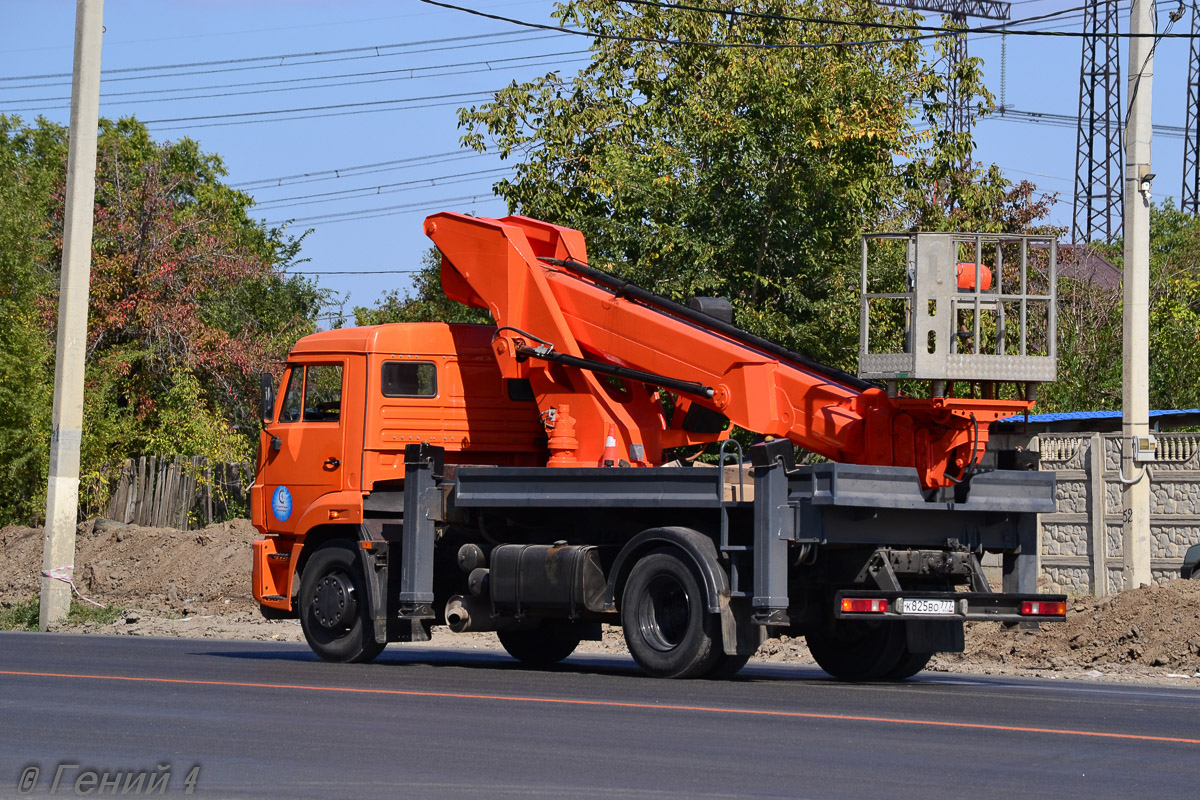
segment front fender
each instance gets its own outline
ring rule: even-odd
[[[312,529],[319,526],[332,524],[341,525],[360,525],[363,520],[363,494],[358,491],[341,491],[325,494],[310,504],[297,521],[295,529],[296,536],[304,536]]]

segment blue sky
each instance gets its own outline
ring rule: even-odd
[[[490,187],[508,168],[499,158],[460,150],[456,108],[484,101],[491,90],[556,69],[570,75],[585,63],[587,41],[581,37],[537,31],[428,6],[413,0],[172,0],[106,0],[102,64],[102,116],[138,116],[160,140],[188,135],[225,160],[228,182],[251,193],[260,204],[255,215],[270,222],[295,219],[293,230],[315,229],[304,242],[302,271],[319,272],[318,281],[346,297],[346,307],[369,305],[391,288],[405,288],[429,243],[420,230],[423,218],[442,209],[497,216],[506,211]],[[68,0],[0,0],[0,112],[68,122],[75,3]],[[984,57],[987,82],[999,101],[1003,73],[1006,103],[1015,109],[1075,116],[1078,104],[1081,39],[1008,36],[1003,60],[1001,36],[972,35],[969,53]],[[976,126],[977,159],[998,164],[1012,180],[1032,179],[1042,190],[1061,194],[1052,221],[1069,227],[1076,152],[1076,129],[994,117]],[[1184,126],[1188,41],[1162,40],[1155,53],[1153,120],[1157,126]],[[1154,151],[1155,197],[1179,196],[1182,171],[1182,138],[1155,134]],[[452,0],[458,5],[535,22],[549,22],[552,0]],[[1013,20],[1082,6],[1082,0],[1021,0],[1013,5]],[[1079,31],[1083,16],[1077,12],[1027,28]],[[1160,3],[1159,31],[1178,0]],[[1189,31],[1191,8],[1171,32]],[[1128,7],[1121,7],[1122,31],[1128,28]],[[1122,99],[1127,100],[1122,61]]]

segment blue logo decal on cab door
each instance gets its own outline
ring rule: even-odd
[[[276,519],[281,522],[285,521],[290,517],[292,510],[292,498],[290,493],[286,486],[281,485],[274,491],[272,499],[272,511]]]

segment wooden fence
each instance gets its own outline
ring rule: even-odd
[[[194,528],[248,513],[247,505],[250,486],[253,481],[253,467],[249,464],[223,462],[211,464],[203,457],[144,457],[126,460],[121,467],[109,500],[106,517],[119,522],[154,527]]]

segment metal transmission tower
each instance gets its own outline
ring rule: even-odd
[[[1085,9],[1081,67],[1079,117],[1077,133],[1077,151],[1072,238],[1075,243],[1085,243],[1100,239],[1110,243],[1122,233],[1123,204],[1122,189],[1123,148],[1121,137],[1120,62],[1116,34],[1118,30],[1117,0],[1089,0]]]
[[[880,0],[879,5],[946,14],[954,23],[961,24],[969,17],[1006,21],[1010,19],[1011,3],[997,0]],[[947,94],[946,127],[950,133],[969,132],[973,121],[970,112],[970,97],[962,93],[956,76],[958,65],[967,58],[967,38],[965,34],[953,36],[947,67]]]
[[[1184,137],[1183,182],[1180,207],[1182,211],[1195,215],[1200,213],[1200,37],[1200,15],[1193,9],[1192,18],[1187,95],[1187,119]]]

